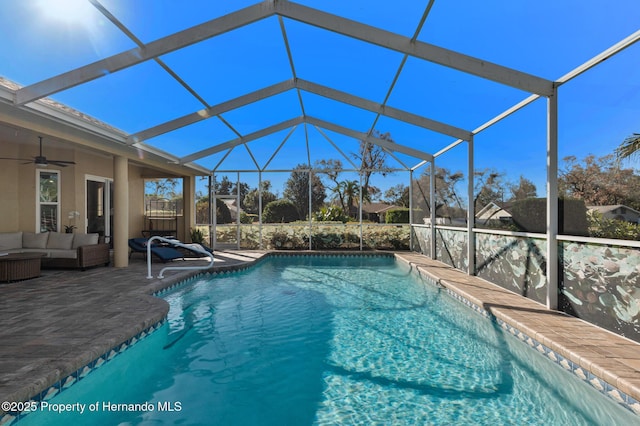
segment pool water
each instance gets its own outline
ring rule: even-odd
[[[390,257],[287,256],[271,258],[246,271],[196,280],[164,295],[171,308],[166,325],[50,401],[54,403],[100,403],[99,410],[81,413],[36,412],[25,417],[19,424],[272,425],[419,425],[565,425],[638,424],[638,418],[526,346],[490,321],[423,281],[404,264]],[[150,404],[154,411],[142,407],[105,409],[104,404]]]

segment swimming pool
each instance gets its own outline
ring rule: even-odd
[[[389,257],[290,256],[270,258],[246,271],[192,281],[164,295],[171,307],[166,325],[48,402],[53,406],[75,408],[85,403],[84,413],[41,410],[24,418],[19,424],[221,424],[225,425],[286,424],[537,424],[554,425],[633,424],[638,418],[519,342],[494,323],[472,311],[437,288],[424,283],[409,267]]]

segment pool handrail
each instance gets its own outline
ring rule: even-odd
[[[151,270],[152,255],[151,250],[153,241],[160,241],[175,246],[182,247],[191,251],[202,254],[209,257],[210,261],[208,265],[200,266],[168,266],[161,269],[157,277],[160,279],[164,278],[164,272],[167,270],[204,270],[213,267],[214,263],[214,257],[213,252],[208,251],[196,244],[185,244],[177,240],[158,236],[153,236],[147,240],[147,260],[148,272],[147,279],[154,279]]]

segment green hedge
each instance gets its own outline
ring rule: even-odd
[[[283,199],[280,200],[272,201],[265,206],[263,213],[263,222],[268,223],[286,223],[295,221],[299,219],[297,209],[294,203],[289,200]]]
[[[393,223],[404,224],[408,224],[410,219],[409,214],[409,208],[395,208],[387,211],[385,215],[385,222],[389,224]],[[414,209],[413,211],[414,217],[422,217],[422,209]]]
[[[409,208],[397,208],[399,209],[394,209],[386,211],[385,220],[386,223],[402,223],[406,224],[409,223]]]
[[[546,233],[546,198],[528,198],[514,202],[511,211],[514,222],[520,230],[525,232]],[[588,236],[588,231],[587,210],[584,201],[580,199],[564,198],[558,200],[558,213],[559,217],[558,228],[558,233],[567,235]]]
[[[223,224],[232,223],[232,219],[230,211],[227,205],[222,201],[218,201],[216,204],[216,223]]]

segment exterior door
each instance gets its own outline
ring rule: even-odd
[[[86,223],[86,233],[97,233],[101,236],[104,236],[106,242],[111,242],[111,231],[113,227],[113,185],[110,179],[94,177],[88,177],[86,181],[86,186],[87,190],[86,197],[86,210],[87,214]]]

